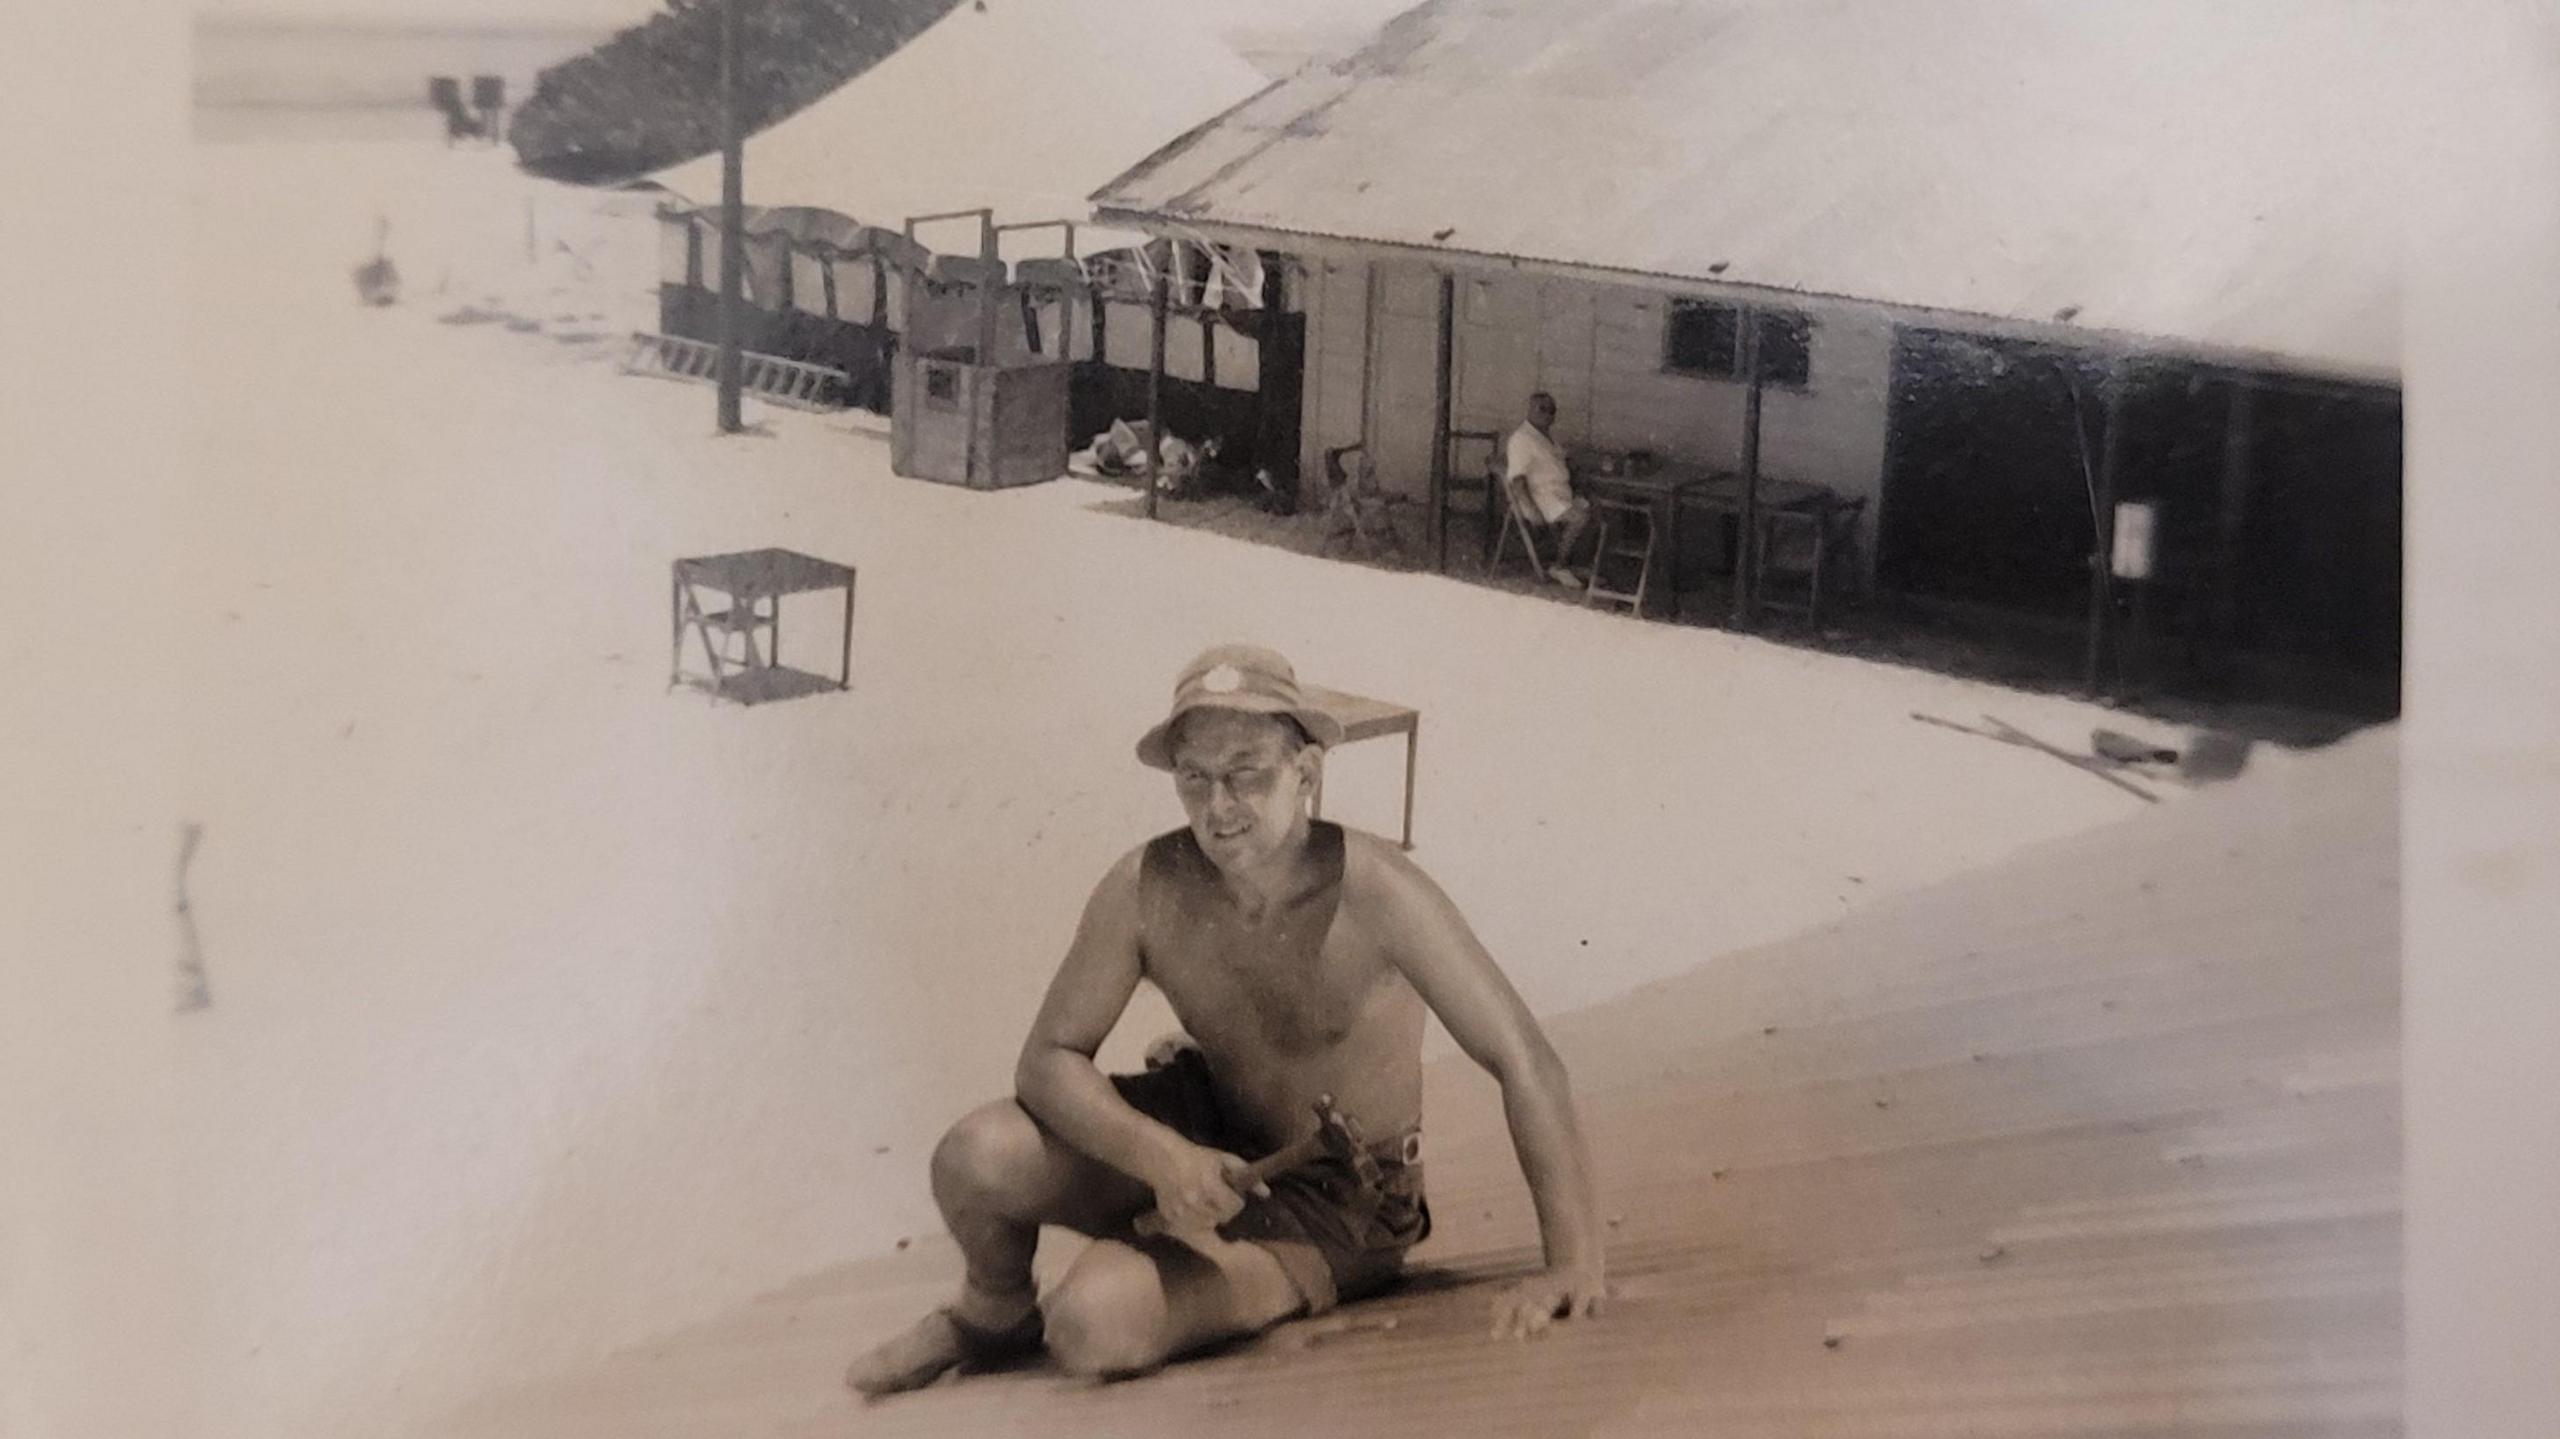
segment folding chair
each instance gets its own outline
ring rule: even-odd
[[[1833,566],[1852,541],[1867,500],[1861,496],[1815,509],[1776,509],[1763,513],[1761,540],[1756,548],[1753,589],[1760,605],[1769,610],[1803,615],[1809,624],[1819,625],[1825,590]],[[1797,583],[1773,593],[1768,582],[1773,575]]]
[[[1597,547],[1593,556],[1590,582],[1585,593],[1585,604],[1624,604],[1631,614],[1642,615],[1648,588],[1655,539],[1654,516],[1649,507],[1618,500],[1601,499],[1592,501],[1599,529]],[[1631,561],[1634,575],[1632,587],[1621,588],[1611,577],[1612,570],[1624,575]]]
[[[1488,574],[1498,573],[1512,538],[1517,534],[1529,567],[1538,578],[1546,578],[1553,565],[1552,557],[1542,552],[1539,536],[1544,524],[1533,519],[1524,477],[1506,476],[1503,482],[1504,505],[1502,527],[1487,569]]]

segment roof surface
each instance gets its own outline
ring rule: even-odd
[[[1106,210],[1855,299],[2043,325],[2062,322],[2358,376],[2397,374],[2404,111],[2395,102],[2391,10],[2358,0],[1431,0],[1393,21],[1350,58],[1309,68],[1108,184],[1095,198]]]
[[[2398,1436],[2401,1416],[2396,736],[2370,733],[2263,781],[2254,775],[1929,891],[1877,902],[1836,925],[1550,1023],[1593,1146],[1611,1238],[1612,1310],[1523,1346],[1484,1337],[1492,1286],[1536,1262],[1536,1229],[1491,1083],[1460,1060],[1431,1068],[1427,1161],[1436,1228],[1404,1289],[1140,1380],[1094,1387],[1039,1365],[860,1406],[837,1383],[850,1355],[948,1298],[958,1267],[945,1241],[829,1272],[587,1371],[490,1399],[436,1432],[440,1439],[717,1439],[868,1435],[1484,1435],[1973,1436]]]
[[[1248,96],[1268,82],[1180,0],[986,0],[957,6],[916,38],[823,99],[747,139],[743,169],[745,200],[762,206],[819,206],[892,231],[909,217],[992,205],[999,223],[1091,219],[1090,191],[1128,164]],[[672,168],[654,178],[696,203],[718,201],[722,161],[716,153]],[[924,232],[938,249],[975,250],[945,229]],[[1028,251],[1057,254],[1054,235]]]

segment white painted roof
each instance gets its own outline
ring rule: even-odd
[[[747,140],[742,184],[749,204],[820,206],[890,230],[916,215],[993,205],[999,222],[1091,218],[1090,193],[1111,176],[1269,83],[1182,0],[983,0],[962,0],[951,12],[901,48],[827,96]],[[657,180],[695,203],[719,200],[721,160],[716,153],[661,172]],[[938,250],[974,250],[965,228],[930,228],[920,236]],[[1030,236],[1007,253],[1056,254],[1056,236]],[[1079,250],[1089,254],[1099,241],[1131,237],[1080,235]]]
[[[2109,331],[2331,373],[2397,374],[2403,116],[2392,97],[2393,9],[2355,0],[1435,0],[1397,18],[1351,58],[1306,69],[1098,192],[1105,214],[1149,215],[1563,264]]]

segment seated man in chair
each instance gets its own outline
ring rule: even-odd
[[[1540,391],[1530,397],[1529,418],[1508,436],[1502,460],[1506,489],[1515,483],[1524,489],[1532,514],[1525,517],[1544,527],[1550,577],[1563,586],[1580,587],[1585,579],[1571,568],[1575,556],[1586,549],[1596,533],[1589,501],[1574,493],[1569,462],[1551,432],[1558,410],[1552,395]]]

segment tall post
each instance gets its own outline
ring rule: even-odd
[[[983,371],[993,371],[998,365],[998,305],[1002,288],[1002,260],[993,215],[990,210],[981,217],[980,255],[982,271],[979,281],[976,349],[977,363]]]
[[[2245,372],[2232,375],[2220,486],[2214,604],[2213,642],[2228,649],[2237,647],[2239,639],[2239,573],[2252,478],[2251,468],[2254,380]]]
[[[1746,306],[1737,312],[1743,375],[1746,385],[1742,453],[1741,500],[1734,559],[1732,620],[1738,628],[1749,628],[1757,619],[1756,571],[1758,558],[1761,427],[1763,384],[1758,311]]]
[[[2107,672],[2111,657],[2115,597],[2113,582],[2114,519],[2125,386],[2122,358],[2110,358],[2104,377],[2104,430],[2093,498],[2094,545],[2091,560],[2091,600],[2086,662],[2088,693],[2103,698],[2109,691]]]
[[[1266,253],[1261,256],[1263,268],[1260,320],[1255,336],[1257,383],[1253,392],[1254,434],[1252,461],[1276,475],[1280,457],[1275,441],[1276,408],[1269,400],[1279,368],[1279,321],[1285,305],[1285,281],[1279,256]]]
[[[1455,283],[1453,274],[1445,272],[1440,276],[1435,371],[1435,432],[1429,476],[1430,507],[1428,520],[1430,541],[1438,570],[1447,571],[1447,492],[1449,481],[1449,441],[1453,404],[1453,374]]]
[[[1145,513],[1149,519],[1157,518],[1163,448],[1162,384],[1166,365],[1169,294],[1171,279],[1171,248],[1175,242],[1168,239],[1166,262],[1157,266],[1151,302],[1151,351],[1147,398],[1147,461],[1142,471],[1146,488]]]
[[[740,47],[740,0],[722,0],[719,21],[719,101],[722,137],[722,244],[718,336],[718,429],[725,434],[743,430],[741,411],[741,338],[743,327],[744,250],[742,170],[743,128],[739,111]]]

